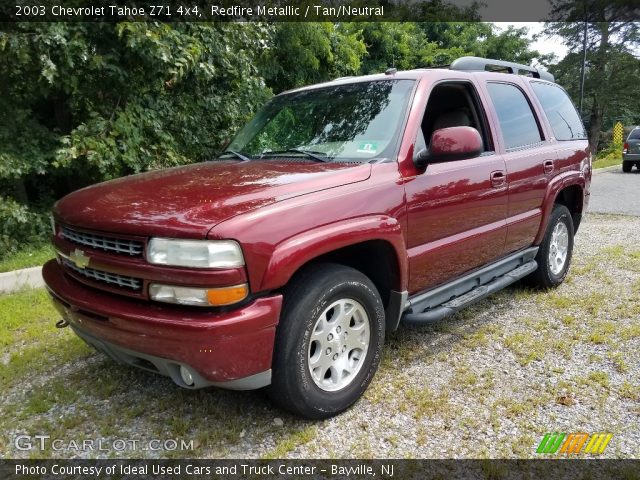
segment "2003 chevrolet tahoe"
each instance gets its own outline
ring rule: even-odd
[[[53,240],[58,257],[45,265],[43,275],[56,307],[78,336],[118,361],[166,375],[185,389],[217,386],[235,389],[267,388],[270,396],[277,405],[308,418],[325,418],[345,410],[363,394],[378,367],[386,332],[396,330],[400,322],[431,323],[521,278],[546,289],[559,285],[565,278],[571,260],[573,240],[589,198],[591,161],[583,125],[567,94],[548,73],[522,65],[464,56],[446,69],[424,69],[343,79],[286,92],[273,98],[240,132],[215,161],[130,176],[75,191],[55,204]]]

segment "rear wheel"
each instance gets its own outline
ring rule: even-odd
[[[634,163],[630,162],[623,161],[622,166],[622,171],[626,173],[630,172]]]
[[[355,402],[366,389],[377,369],[384,341],[384,310],[380,296],[372,282],[356,269],[333,264],[319,264],[310,267],[295,277],[284,294],[284,306],[277,332],[272,369],[272,383],[266,391],[275,404],[298,415],[314,419],[328,418],[342,412]]]
[[[574,228],[571,215],[566,206],[556,203],[551,214],[545,235],[537,253],[536,259],[538,267],[527,279],[528,284],[542,288],[555,288],[563,282],[567,275],[571,259],[574,242]]]

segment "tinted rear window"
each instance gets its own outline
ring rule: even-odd
[[[586,133],[579,116],[566,92],[558,86],[539,82],[532,82],[531,85],[542,106],[549,121],[553,132],[557,140],[563,140],[586,139]]]
[[[532,109],[522,91],[514,85],[501,83],[489,83],[487,87],[496,111],[499,121],[506,149],[516,148],[538,143],[542,140],[538,125]]]
[[[628,139],[631,140],[635,140],[640,139],[640,129],[634,129],[629,135]]]

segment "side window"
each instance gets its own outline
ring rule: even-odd
[[[629,134],[628,139],[629,140],[635,140],[640,139],[640,129],[635,129]]]
[[[492,82],[487,84],[488,91],[496,110],[506,149],[511,149],[539,143],[542,139],[541,132],[532,109],[523,92],[516,85],[501,83],[494,83]]]
[[[557,140],[586,139],[586,133],[580,118],[575,108],[567,94],[563,89],[555,85],[538,82],[531,82],[531,85],[536,95],[539,100],[551,126],[553,133]]]
[[[469,126],[478,130],[483,140],[485,152],[493,152],[493,147],[487,135],[486,117],[481,107],[475,90],[469,82],[456,81],[440,83],[433,88],[428,101],[416,142],[416,149],[427,147],[435,130],[457,126]]]

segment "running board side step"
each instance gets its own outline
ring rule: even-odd
[[[434,322],[442,319],[457,312],[465,307],[470,305],[494,293],[523,278],[536,270],[538,266],[536,261],[532,259],[512,270],[498,277],[483,285],[478,286],[467,292],[439,305],[419,313],[405,313],[401,321],[412,324],[424,324]]]

